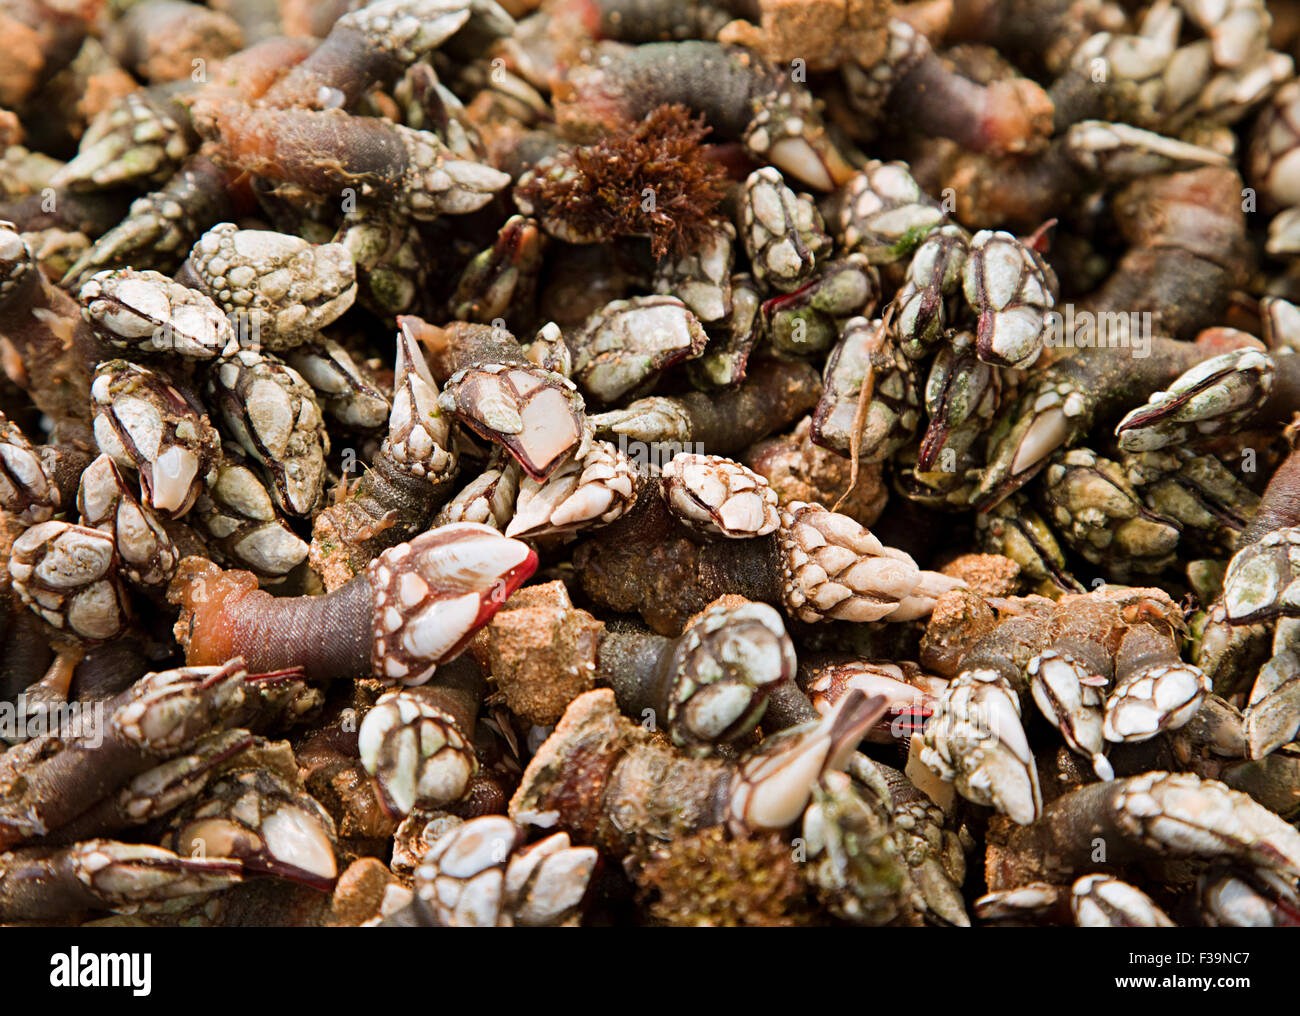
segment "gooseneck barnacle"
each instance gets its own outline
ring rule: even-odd
[[[1300,455],[1294,450],[1300,392],[1300,94],[1296,0],[372,0],[365,2],[3,0],[0,30],[0,923],[329,926],[786,925],[1291,925],[1300,911]]]
[[[256,578],[248,573],[223,571],[205,559],[184,559],[167,595],[182,608],[176,635],[194,666],[239,655],[261,671],[301,666],[313,682],[374,674],[384,682],[411,685],[428,681],[437,666],[459,654],[473,634],[535,570],[538,558],[531,548],[488,527],[461,522],[434,530],[380,553],[364,574],[325,596],[275,597],[257,588]]]

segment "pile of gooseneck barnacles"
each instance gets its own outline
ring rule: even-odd
[[[0,0],[0,737],[0,923],[190,925],[942,924],[1289,925],[1300,914],[1300,452],[1293,450],[1300,399],[1300,8],[1298,0],[375,0],[137,1]]]

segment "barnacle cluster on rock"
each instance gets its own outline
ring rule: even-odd
[[[757,0],[331,0],[321,4],[0,0],[0,738],[0,923],[214,925],[1286,925],[1300,913],[1300,452],[1300,4],[1293,0],[951,0]]]

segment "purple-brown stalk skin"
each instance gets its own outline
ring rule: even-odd
[[[639,493],[635,507],[628,515],[607,527],[576,549],[575,564],[585,592],[601,605],[623,613],[638,612],[658,634],[673,636],[680,634],[687,620],[722,595],[734,594],[780,606],[782,599],[782,583],[775,535],[746,540],[695,543],[671,516],[651,481]]]
[[[1300,449],[1292,451],[1275,472],[1266,489],[1257,512],[1250,523],[1240,536],[1238,546],[1243,547],[1250,545],[1271,532],[1300,524]]]
[[[369,676],[372,670],[371,651],[373,615],[373,595],[368,575],[360,575],[327,596],[274,597],[255,588],[255,579],[247,572],[222,573],[213,567],[209,573],[190,574],[182,561],[182,571],[170,593],[172,600],[184,604],[177,632],[191,666],[222,663],[234,656],[243,656],[250,672],[268,672],[301,666],[309,683]]]

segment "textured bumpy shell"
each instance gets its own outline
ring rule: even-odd
[[[335,825],[325,809],[311,796],[270,769],[262,767],[238,770],[224,775],[206,788],[202,802],[180,812],[167,843],[183,855],[210,853],[217,856],[238,858],[245,871],[270,874],[320,888],[329,888],[338,874]]]
[[[128,621],[128,604],[116,572],[118,557],[113,537],[98,530],[63,522],[49,521],[30,528],[13,543],[7,568],[14,588],[25,603],[53,627],[88,640],[108,640],[119,634]]]
[[[571,381],[550,371],[524,366],[493,365],[460,371],[449,379],[439,399],[439,406],[485,438],[501,444],[533,479],[544,480],[584,439],[583,402]]]
[[[144,354],[174,354],[200,360],[212,359],[232,351],[236,343],[235,332],[227,315],[208,297],[157,272],[120,269],[97,273],[83,284],[78,294],[84,317],[98,337],[111,346]]]
[[[794,290],[812,274],[819,258],[828,255],[831,244],[823,229],[822,217],[809,197],[797,195],[786,186],[780,173],[772,167],[766,167],[751,174],[746,180],[742,196],[742,240],[757,281],[764,286],[784,292]]]
[[[158,373],[120,359],[99,364],[91,390],[95,405],[94,434],[100,449],[121,468],[138,471],[143,501],[150,507],[175,518],[190,510],[216,457],[221,442],[206,414]]]
[[[207,534],[219,550],[236,564],[265,577],[284,577],[307,557],[309,546],[293,532],[277,512],[273,499],[265,484],[245,460],[237,447],[228,446],[213,471],[214,476],[196,503],[191,517]]]
[[[372,662],[375,676],[409,685],[421,684],[431,677],[436,666],[460,653],[472,635],[537,567],[537,555],[525,543],[505,537],[492,528],[471,522],[444,526],[383,552],[369,565],[368,576],[373,596]]]
[[[296,371],[277,361],[251,350],[243,350],[219,363],[210,376],[209,389],[219,407],[224,424],[247,453],[264,467],[281,510],[291,515],[309,515],[324,495],[325,457],[329,450],[329,437],[313,390]]]
[[[146,586],[160,586],[169,581],[177,566],[179,555],[171,539],[154,513],[134,498],[109,455],[102,455],[83,471],[78,495],[78,507],[85,525],[99,529],[113,538],[125,576],[133,582]]]
[[[313,245],[302,239],[275,232],[239,229],[232,223],[221,223],[204,234],[195,245],[187,262],[205,290],[241,329],[241,345],[276,351],[301,344],[343,314],[351,305],[357,293],[356,270],[351,256],[342,244]]]
[[[456,460],[452,448],[450,421],[438,406],[439,391],[417,343],[403,328],[398,335],[393,399],[383,451],[397,467],[415,478],[436,482],[449,478],[455,468]]]
[[[0,414],[0,505],[24,524],[33,524],[49,521],[60,507],[60,493],[52,478],[48,475],[37,450],[17,426]]]
[[[777,508],[777,495],[764,478],[736,462],[719,456],[683,454],[674,457],[663,469],[662,493],[669,507],[682,522],[703,534],[740,539],[762,536],[776,530],[780,520]]]
[[[606,525],[623,516],[634,504],[636,493],[636,475],[634,467],[626,455],[610,442],[594,441],[586,456],[570,459],[542,483],[526,476],[520,483],[513,517],[505,529],[506,536],[533,537]]]
[[[919,569],[911,557],[901,551],[883,545],[867,529],[850,518],[815,505],[794,502],[782,508],[779,535],[784,602],[788,611],[804,621],[835,619],[860,621],[890,618],[900,620],[928,614],[937,595],[965,584],[960,581]]]
[[[1300,616],[1300,527],[1287,527],[1278,529],[1240,551],[1232,560],[1224,580],[1225,604],[1230,620],[1237,625],[1280,615]]]
[[[856,449],[858,457],[869,462],[885,459],[912,438],[920,422],[919,383],[913,363],[903,355],[884,321],[853,317],[840,326],[840,339],[826,362],[824,388],[812,418],[813,442],[847,456]],[[864,408],[859,406],[864,388],[871,395]]]
[[[80,139],[78,154],[50,178],[51,187],[91,190],[128,185],[163,183],[174,173],[191,149],[187,132],[167,104],[156,100],[147,90],[129,93],[110,105],[96,116]]]
[[[440,836],[415,870],[417,896],[434,910],[440,924],[453,927],[552,926],[571,923],[585,895],[597,862],[597,850],[588,846],[571,846],[568,834],[557,833],[524,847],[525,832],[504,816],[486,816],[472,820]]]
[[[721,742],[732,741],[749,732],[761,720],[769,696],[780,683],[793,680],[796,665],[795,652],[779,613],[767,604],[745,603],[713,607],[692,623],[678,640],[668,662],[672,676],[667,725],[675,744],[702,752]]]
[[[1019,697],[994,670],[966,670],[946,688],[936,707],[935,715],[926,729],[922,761],[945,781],[954,782],[963,796],[1004,813],[1017,823],[1028,824],[1038,817],[1042,809],[1037,766],[1021,722]]]
[[[1300,102],[1294,0],[905,3],[875,0],[385,0],[61,3],[0,2],[0,339],[0,546],[12,601],[1,625],[0,693],[46,731],[0,729],[0,923],[272,923],[545,926],[580,924],[589,889],[602,890],[597,922],[968,925],[967,900],[981,923],[1164,927],[1174,923],[1282,925],[1300,922],[1300,451],[1293,453],[1300,379]],[[645,189],[618,165],[640,145]],[[601,854],[623,870],[596,882]]]
[[[903,257],[927,234],[946,220],[945,212],[918,186],[904,163],[872,161],[846,184],[841,199],[839,228],[841,241],[846,249],[864,253],[872,263],[890,263]]]
[[[708,340],[703,327],[683,301],[671,296],[647,296],[612,302],[593,315],[571,341],[573,353],[573,376],[588,394],[600,402],[611,403],[643,385],[658,373],[681,360],[699,356]]]
[[[416,808],[432,810],[454,803],[464,795],[470,780],[478,770],[477,756],[452,717],[441,709],[408,693],[398,691],[384,694],[366,715],[358,732],[360,757],[365,768],[375,778],[387,808],[394,813],[404,815]]]
[[[963,270],[963,286],[967,301],[978,314],[977,350],[981,360],[1003,366],[1026,367],[1032,364],[1042,350],[1047,323],[1046,316],[1056,302],[1045,264],[1035,252],[1008,233],[982,230],[972,238]]]

